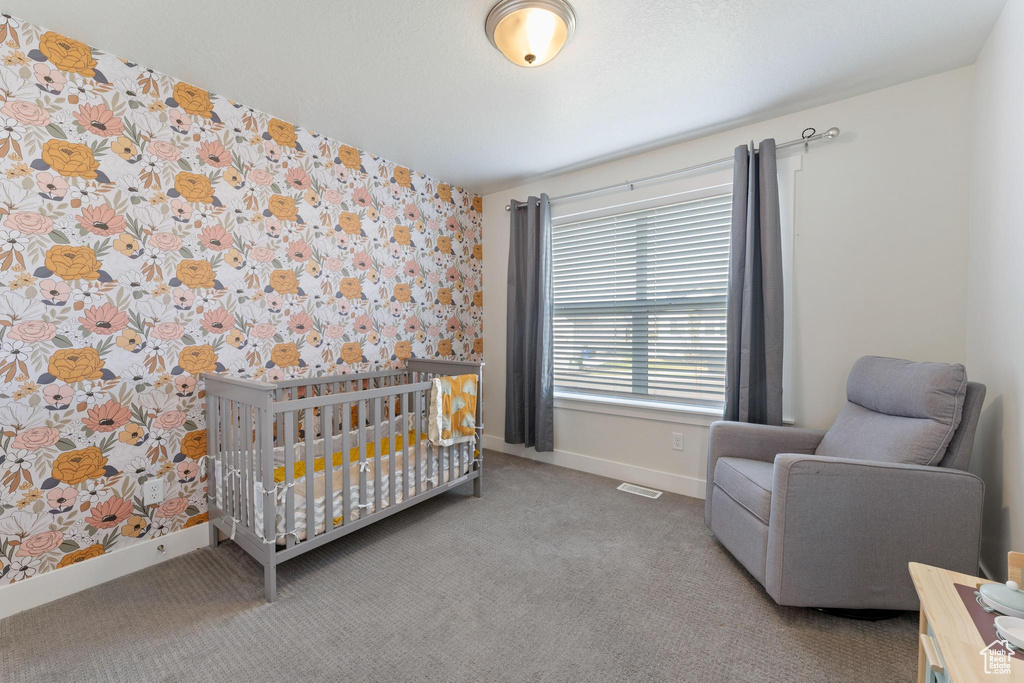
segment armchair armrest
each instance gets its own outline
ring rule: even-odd
[[[775,458],[767,554],[766,588],[776,601],[788,605],[866,609],[917,609],[917,599],[906,564],[913,561],[971,574],[977,573],[980,548],[984,484],[980,478],[963,471],[937,467],[786,453]]]
[[[718,458],[725,456],[753,459],[770,462],[780,453],[813,453],[826,433],[822,430],[807,429],[792,427],[774,426],[728,421],[715,421],[710,428],[706,477],[705,522],[710,528],[712,491],[714,484],[714,469]]]

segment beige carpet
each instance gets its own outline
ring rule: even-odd
[[[564,681],[910,681],[916,668],[916,614],[877,623],[847,620],[811,610],[778,607],[713,538],[702,522],[703,501],[667,494],[654,501],[615,490],[617,481],[487,452],[483,499],[471,498],[469,487],[445,494],[286,563],[279,570],[280,601],[265,604],[261,568],[230,542],[215,550],[204,549],[0,622],[0,681],[223,681],[227,680],[466,681],[499,680]]]

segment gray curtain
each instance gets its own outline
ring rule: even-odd
[[[753,143],[735,149],[729,278],[728,283],[726,381],[724,418],[728,420],[773,425],[782,425],[783,296],[782,252],[775,140],[767,138],[755,151]]]
[[[506,372],[505,442],[533,447],[540,451],[553,451],[553,300],[550,205],[546,193],[539,197],[531,197],[524,203],[513,200],[510,204],[510,246],[508,270]]]

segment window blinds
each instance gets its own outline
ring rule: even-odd
[[[556,388],[566,391],[651,399],[715,408],[723,406],[726,339],[726,291],[728,272],[731,192],[695,200],[555,226],[552,233],[554,304],[554,367]]]

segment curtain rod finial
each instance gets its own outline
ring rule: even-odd
[[[837,127],[830,127],[824,134],[825,139],[832,139],[836,137],[840,134],[840,129]]]

